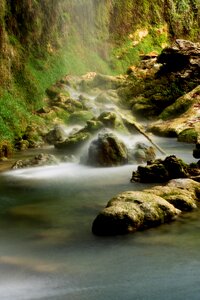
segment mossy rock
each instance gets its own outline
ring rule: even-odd
[[[60,87],[54,86],[49,87],[46,91],[46,93],[50,99],[54,99],[60,95],[61,93],[66,97],[70,97],[69,93],[66,91],[62,91],[64,90]]]
[[[117,113],[113,112],[102,112],[98,118],[98,122],[99,121],[103,123],[105,127],[116,130],[120,132],[127,132],[127,129],[122,119]]]
[[[94,234],[99,235],[115,235],[124,234],[157,226],[166,222],[172,221],[177,216],[181,213],[181,212],[168,202],[162,198],[154,194],[140,191],[128,191],[118,195],[109,201],[106,207],[99,214],[94,221],[92,226],[92,230]]]
[[[93,113],[89,111],[83,110],[85,111],[81,110],[83,111],[78,111],[74,112],[71,114],[70,114],[68,122],[70,123],[68,124],[76,124],[83,125],[88,121],[94,117]]]
[[[67,151],[70,152],[78,151],[82,145],[83,146],[90,138],[90,134],[88,132],[84,132],[80,131],[76,133],[71,135],[63,142],[61,142],[54,144],[55,148],[59,149],[63,150],[62,149]]]
[[[14,148],[13,150],[13,145],[8,141],[1,141],[0,144],[0,158],[10,158],[12,156],[13,152]]]
[[[91,143],[88,152],[88,164],[94,166],[101,167],[107,167],[118,166],[126,164],[128,161],[128,152],[126,147],[124,143],[120,140],[112,133],[101,133],[97,136],[99,137]]]
[[[152,188],[146,190],[145,188],[144,192],[149,192],[159,196],[163,198],[174,206],[182,211],[190,211],[197,208],[197,204],[198,198],[193,188],[192,187],[189,191],[187,188],[184,189],[176,187],[165,185],[167,186],[156,186]]]
[[[89,120],[88,119],[87,124],[85,129],[90,132],[94,132],[98,131],[104,127],[104,124],[102,122],[95,118],[93,118]]]
[[[138,170],[133,172],[131,181],[133,182],[136,181],[146,183],[153,183],[153,182],[157,183],[166,182],[174,178],[186,178],[190,176],[188,172],[189,172],[189,166],[182,161],[182,160],[177,158],[177,157],[173,155],[167,157],[163,160],[159,159],[151,162],[148,162],[146,166],[138,166]]]
[[[186,129],[182,131],[178,134],[178,141],[180,142],[193,143],[197,143],[198,139],[198,135],[197,131],[193,128],[190,128]]]

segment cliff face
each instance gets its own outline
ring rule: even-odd
[[[16,135],[20,136],[26,127],[35,109],[40,107],[46,88],[52,84],[66,73],[83,73],[87,71],[99,71],[107,73],[124,71],[129,64],[137,62],[139,54],[148,52],[154,49],[158,51],[172,38],[189,38],[195,41],[199,39],[199,14],[200,6],[197,0],[134,0],[39,0],[0,0],[0,126],[0,140],[13,140]]]

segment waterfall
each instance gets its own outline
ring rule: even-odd
[[[108,0],[100,0],[102,1],[94,0],[65,0],[68,2],[66,6],[70,21],[71,26],[73,23],[72,30],[78,34],[78,37],[83,45],[89,46],[91,48],[95,51],[98,52],[103,59],[106,59],[108,54],[109,26],[110,18],[109,18],[112,5],[112,1]]]
[[[76,28],[76,30],[79,34],[81,40],[85,43],[94,44],[94,38],[96,34],[95,21],[95,11],[94,0],[74,0],[72,1],[70,0],[69,8],[70,14],[70,18],[71,22]]]

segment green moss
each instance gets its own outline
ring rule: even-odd
[[[181,97],[173,104],[169,106],[160,114],[159,118],[163,119],[164,120],[169,119],[180,116],[182,114],[187,111],[192,104],[192,103],[191,99],[187,98],[183,96],[184,97]]]
[[[189,128],[184,130],[180,133],[179,133],[178,137],[178,141],[180,142],[193,143],[197,143],[198,138],[198,134],[196,130],[193,128]]]

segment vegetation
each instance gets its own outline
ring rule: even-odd
[[[64,0],[50,1],[31,0],[13,1],[0,0],[0,144],[12,143],[14,139],[22,136],[30,123],[43,122],[35,116],[35,111],[42,107],[46,89],[67,73],[82,74],[88,71],[96,71],[108,74],[114,74],[124,72],[130,64],[136,64],[142,55],[155,50],[159,52],[169,39],[168,32],[173,37],[191,36],[194,40],[198,38],[199,5],[197,0],[165,0],[141,1],[138,6],[138,1],[124,0],[112,1],[108,0],[98,1],[87,0],[77,1]],[[109,55],[111,50],[111,59]]]

